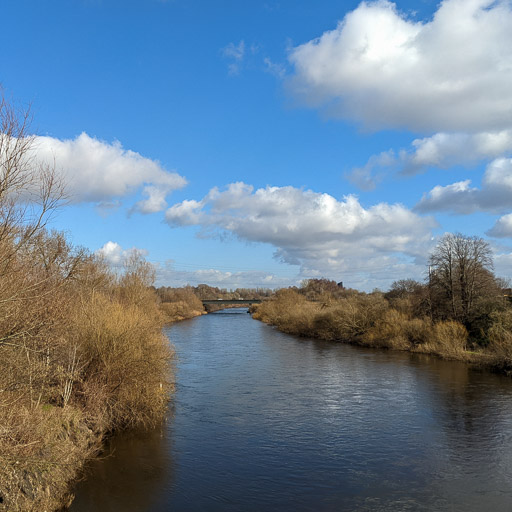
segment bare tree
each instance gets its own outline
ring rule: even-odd
[[[36,156],[36,138],[29,132],[30,118],[30,109],[16,109],[0,92],[0,276],[10,271],[10,264],[14,255],[33,239],[44,228],[52,213],[60,204],[64,198],[64,186],[57,174],[54,165],[40,162]]]
[[[468,326],[478,313],[478,308],[484,300],[497,299],[499,287],[493,272],[492,254],[488,243],[481,238],[473,236],[469,237],[458,233],[444,235],[430,257],[429,266],[429,286],[431,294],[432,306],[435,317],[448,318],[454,319]]]
[[[42,341],[50,323],[48,312],[56,313],[62,308],[55,293],[56,282],[49,270],[49,259],[46,272],[42,272],[38,258],[42,251],[49,255],[50,242],[44,228],[52,213],[59,205],[63,197],[63,185],[57,177],[54,166],[43,164],[37,159],[35,151],[35,137],[29,133],[30,115],[29,109],[19,109],[7,101],[0,90],[0,343],[1,357],[10,360],[6,368],[2,366],[0,371],[8,382],[12,366],[19,363],[29,374],[31,400],[37,401],[33,392],[37,374],[43,382],[47,375],[48,344]],[[11,351],[7,357],[5,350]]]

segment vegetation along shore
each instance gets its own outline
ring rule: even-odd
[[[114,272],[100,259],[83,249],[72,246],[64,234],[46,231],[47,221],[65,199],[65,186],[59,181],[53,168],[36,165],[31,157],[33,139],[28,132],[28,113],[18,111],[4,100],[0,101],[0,510],[45,512],[58,509],[70,501],[69,485],[77,476],[85,461],[97,453],[105,436],[118,429],[151,425],[160,421],[166,408],[172,386],[172,350],[161,329],[164,320],[152,284],[153,270],[135,251],[121,272]]]
[[[281,331],[297,335],[369,346],[433,354],[443,358],[467,361],[505,373],[512,374],[512,303],[507,282],[494,276],[490,247],[483,239],[459,234],[446,234],[429,258],[428,277],[424,283],[408,279],[396,281],[388,292],[364,293],[345,288],[328,279],[313,279],[304,282],[302,286],[279,290],[271,299],[252,307],[253,317],[275,326]]]

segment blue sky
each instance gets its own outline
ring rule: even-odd
[[[310,277],[328,277],[362,290],[385,289],[396,279],[424,277],[428,255],[445,231],[485,237],[494,249],[496,273],[507,278],[512,272],[512,6],[509,0],[416,0],[389,2],[270,0],[266,1],[146,0],[20,0],[2,3],[0,82],[7,97],[32,108],[36,158],[53,161],[68,183],[69,205],[61,209],[51,226],[69,232],[74,243],[100,252],[116,266],[133,250],[141,250],[157,267],[157,285],[209,284],[229,288],[244,286],[284,287]]]

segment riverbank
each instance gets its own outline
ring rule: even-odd
[[[115,275],[99,260],[83,253],[76,254],[61,235],[51,234],[61,238],[61,263],[69,264],[74,269],[64,280],[57,275],[54,283],[38,291],[53,298],[43,304],[28,302],[24,305],[25,321],[35,323],[37,319],[52,328],[23,337],[23,331],[15,333],[11,324],[3,325],[11,330],[10,344],[5,333],[0,343],[2,361],[0,419],[0,511],[53,511],[69,505],[73,499],[71,489],[85,463],[95,457],[102,450],[105,439],[119,430],[152,426],[161,421],[173,388],[172,368],[174,355],[168,340],[161,332],[163,326],[206,314],[201,301],[189,287],[165,290],[165,294],[159,293],[151,286],[152,268],[142,260],[135,258],[124,274]],[[18,309],[10,315],[20,323],[22,309]],[[51,238],[42,232],[40,244],[51,243]]]
[[[35,241],[11,259],[9,273],[3,275],[0,288],[0,504],[0,510],[12,512],[49,512],[60,509],[73,499],[69,486],[78,476],[85,462],[97,454],[105,437],[118,430],[152,426],[164,416],[173,386],[172,364],[174,355],[168,340],[162,333],[164,318],[159,310],[156,295],[151,288],[152,268],[136,256],[127,265],[123,274],[114,274],[97,258],[69,246],[61,234],[41,232]]]
[[[428,317],[418,318],[405,311],[393,308],[381,293],[366,294],[354,292],[344,297],[339,298],[326,297],[322,300],[310,301],[302,294],[292,289],[279,290],[273,298],[251,308],[252,317],[275,327],[280,331],[290,334],[363,346],[413,352],[434,355],[441,358],[462,361],[508,374],[512,374],[512,309],[507,309],[491,315],[493,322],[488,331],[488,343],[484,346],[478,346],[470,341],[466,328],[461,324],[452,320],[432,322]]]
[[[119,512],[202,510],[242,511],[383,510],[410,510],[506,511],[510,503],[512,468],[507,462],[512,449],[512,418],[510,412],[511,379],[488,372],[471,370],[466,364],[400,351],[369,349],[288,335],[255,320],[244,309],[219,312],[164,328],[176,350],[177,389],[173,397],[173,411],[165,424],[145,435],[121,434],[112,439],[113,456],[91,464],[87,480],[79,483],[70,512],[110,511]]]
[[[191,287],[175,288],[163,287],[155,290],[158,299],[160,312],[162,315],[164,323],[170,324],[206,314],[203,304]]]

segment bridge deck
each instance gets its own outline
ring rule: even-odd
[[[231,300],[227,299],[222,299],[214,300],[216,299],[212,299],[210,300],[202,300],[203,305],[212,304],[217,304],[221,305],[226,304],[257,304],[262,302],[262,300],[260,299],[240,299],[236,300],[236,299]]]

